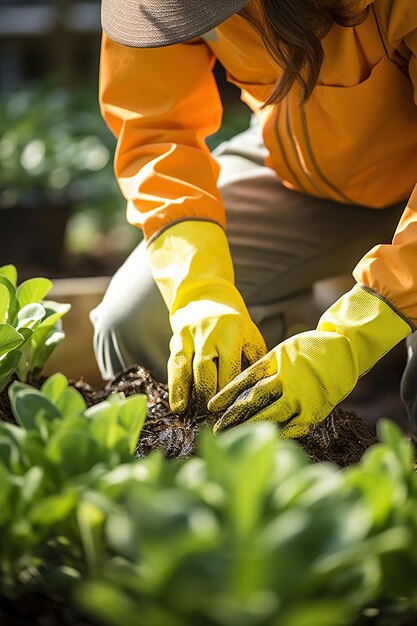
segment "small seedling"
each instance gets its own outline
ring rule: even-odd
[[[48,278],[30,278],[17,287],[17,271],[14,265],[6,265],[0,268],[0,392],[6,387],[14,376],[23,382],[35,380],[39,375],[45,363],[57,345],[64,337],[61,318],[69,311],[71,305],[59,303],[45,299],[53,284]]]

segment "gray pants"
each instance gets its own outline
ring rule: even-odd
[[[213,153],[221,168],[219,187],[226,209],[228,239],[235,269],[236,283],[247,305],[252,318],[271,348],[285,337],[285,314],[300,298],[308,295],[316,281],[352,271],[359,259],[375,244],[390,242],[405,203],[381,210],[376,210],[317,198],[286,189],[272,169],[265,165],[266,152],[257,123],[253,122],[248,130],[221,145]],[[114,276],[101,304],[90,313],[95,330],[95,353],[103,378],[109,378],[121,369],[137,362],[150,369],[159,380],[165,381],[171,333],[166,307],[150,272],[145,245],[142,241]]]
[[[408,355],[408,362],[403,375],[401,383],[401,396],[414,430],[417,434],[417,330],[407,339]]]

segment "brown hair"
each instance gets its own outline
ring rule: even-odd
[[[283,73],[264,106],[278,103],[287,95],[296,81],[302,87],[302,104],[308,100],[318,80],[324,58],[324,53],[321,41],[335,23],[345,27],[358,25],[366,18],[368,11],[363,5],[363,0],[250,0],[240,13],[254,28],[261,37],[271,58],[282,67]]]

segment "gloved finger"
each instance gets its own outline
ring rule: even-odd
[[[219,356],[218,371],[218,382],[216,392],[217,393],[232,381],[237,376],[242,372],[242,348],[240,335],[235,333],[230,333],[225,337],[221,344],[217,346]]]
[[[275,372],[271,372],[269,359],[265,359],[257,362],[237,376],[233,381],[228,384],[210,400],[208,407],[210,412],[220,412],[225,411],[245,390],[250,390],[260,381]]]
[[[280,433],[280,438],[288,439],[289,438],[293,438],[297,439],[308,435],[314,427],[325,419],[330,413],[334,407],[324,402],[320,409],[320,410],[313,412],[302,412],[288,423]]]
[[[249,419],[246,423],[250,423],[262,421],[272,421],[280,424],[284,423],[298,415],[299,408],[299,403],[293,399],[288,397],[284,392],[283,395],[275,402],[260,411]]]
[[[216,352],[210,350],[207,355],[195,354],[193,361],[193,383],[196,400],[196,412],[206,412],[209,400],[216,394],[218,382],[218,357]]]
[[[231,359],[228,355],[224,357],[221,353],[219,357],[218,376],[218,383],[216,393],[223,389],[227,385],[237,376],[241,373],[241,368],[242,356],[240,350],[238,354],[237,352]]]
[[[186,337],[174,334],[170,343],[170,356],[168,362],[168,375],[169,399],[171,410],[175,413],[182,414],[186,412],[189,403],[192,381],[192,360],[194,351],[191,337]]]
[[[250,421],[261,412],[268,408],[270,405],[274,404],[281,395],[282,389],[280,382],[274,377],[270,377],[260,381],[253,387],[242,392],[226,411],[222,417],[218,420],[214,426],[214,432],[216,433],[224,429],[232,426]]]
[[[260,335],[259,339],[260,339],[258,343],[246,344],[243,346],[242,353],[242,370],[247,368],[258,361],[267,354],[267,348],[265,343],[262,337]]]

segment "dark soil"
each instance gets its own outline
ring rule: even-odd
[[[345,467],[359,462],[365,452],[369,447],[377,442],[376,436],[365,423],[356,413],[336,408],[331,413],[322,423],[318,424],[314,430],[307,436],[299,439],[299,442],[313,461],[332,461],[341,467]]]
[[[37,592],[31,592],[28,596],[13,600],[0,595],[0,626],[99,626],[98,623],[91,620],[81,615],[77,609],[69,604],[65,598],[57,596],[57,597],[46,596]]]
[[[0,393],[0,419],[6,422],[15,423],[15,420],[12,412],[11,405],[8,394],[6,389]]]
[[[96,390],[83,380],[73,381],[73,385],[84,397],[89,406],[102,401],[113,392],[122,392],[127,396],[139,393],[147,395],[147,417],[136,448],[136,455],[140,457],[149,454],[152,450],[161,449],[167,458],[183,458],[193,455],[197,434],[203,425],[213,424],[215,417],[191,409],[185,416],[176,416],[169,407],[167,386],[157,382],[147,370],[140,366],[134,366],[123,371],[108,381],[102,390]],[[315,461],[331,461],[342,467],[357,463],[367,449],[377,441],[374,434],[361,418],[354,413],[336,408],[332,413],[307,436],[299,440],[307,454]],[[0,418],[9,422],[14,422],[8,395],[5,391],[0,394]]]
[[[46,596],[39,593],[31,593],[29,597],[13,600],[0,596],[0,626],[103,626],[103,622],[94,621],[80,613],[63,598]],[[398,611],[393,607],[388,606],[374,611],[369,616],[367,610],[357,621],[354,626],[415,626],[417,617],[414,611],[398,616]]]
[[[102,400],[110,393],[123,391],[126,396],[136,393],[144,393],[148,399],[147,418],[136,448],[136,456],[143,456],[155,449],[162,449],[167,458],[182,458],[192,455],[194,451],[196,436],[203,425],[213,423],[215,418],[192,410],[182,417],[173,414],[169,407],[167,386],[155,381],[149,372],[140,366],[134,366],[122,372],[108,382],[103,390],[96,392],[82,381],[73,384],[82,393],[89,404],[93,404]],[[307,436],[298,441],[313,461],[332,461],[342,467],[358,462],[366,450],[377,441],[374,434],[360,417],[354,413],[335,408],[332,413]]]

